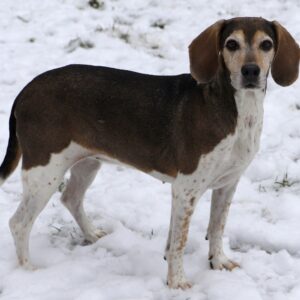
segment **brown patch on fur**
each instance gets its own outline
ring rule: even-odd
[[[190,205],[193,206],[194,206],[195,198],[196,197],[192,197],[190,200]]]
[[[82,65],[72,65],[62,68],[53,70],[40,75],[24,88],[16,100],[17,132],[23,154],[23,169],[29,169],[35,166],[47,164],[52,153],[59,153],[73,141],[90,150],[91,156],[99,153],[133,166],[140,170],[147,172],[156,171],[176,178],[178,171],[189,175],[196,169],[200,156],[213,150],[220,141],[235,130],[237,113],[232,90],[226,76],[220,74],[217,80],[205,86],[200,86],[187,74],[176,76],[158,76],[146,75],[128,71]]]
[[[186,222],[185,220],[184,226],[181,232],[182,236],[180,240],[179,247],[178,245],[177,251],[182,251],[184,248],[187,240],[188,234],[188,230],[187,226],[188,227]]]
[[[221,227],[221,231],[224,232],[225,224],[222,224]]]
[[[16,132],[16,125],[15,108],[16,104],[15,102],[12,108],[10,117],[9,122],[9,132],[10,132],[8,144],[4,160],[0,167],[0,178],[4,180],[15,170],[18,164],[22,154]]]
[[[224,43],[227,37],[234,31],[242,30],[243,33],[246,39],[246,42],[250,45],[252,44],[254,35],[259,31],[261,31],[265,33],[269,36],[274,40],[275,38],[275,34],[273,28],[272,23],[262,18],[252,17],[237,17],[239,18],[234,18],[226,20],[222,31],[221,40],[221,48],[224,47]]]
[[[299,46],[294,39],[284,27],[277,22],[272,22],[276,33],[277,43],[277,47],[275,57],[272,64],[272,75],[277,84],[284,86],[287,86],[291,84],[298,78],[299,68],[299,61],[300,53]]]
[[[233,73],[240,73],[241,67],[241,66],[245,64],[246,58],[246,47],[245,43],[246,39],[243,30],[239,29],[240,30],[235,30],[228,36],[228,40],[232,39],[238,42],[240,46],[240,48],[244,49],[244,51],[238,50],[240,51],[233,51],[235,52],[229,51],[225,46],[222,50],[222,53],[226,66],[232,74]],[[227,40],[226,38],[225,42],[225,44]]]
[[[190,67],[191,72],[192,76],[196,79],[198,83],[206,83],[212,80],[216,75],[219,64],[218,59],[220,47],[220,33],[225,21],[224,20],[220,20],[209,27],[205,30],[197,37],[193,40],[189,47]]]
[[[186,209],[185,212],[185,217],[183,221],[183,223],[181,229],[181,233],[182,235],[180,240],[179,245],[177,249],[178,251],[182,251],[184,248],[187,240],[189,227],[190,219],[193,212],[193,209]]]
[[[262,73],[266,75],[269,71],[270,67],[270,62],[273,60],[275,52],[275,45],[276,41],[272,39],[269,35],[267,35],[265,31],[259,30],[254,34],[252,41],[252,45],[254,54],[254,60],[248,62],[250,62],[250,63],[254,61],[259,67]],[[273,45],[273,46],[269,51],[265,51],[260,48],[261,43],[266,40],[269,40]]]

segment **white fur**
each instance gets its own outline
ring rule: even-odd
[[[61,200],[63,204],[67,207],[74,218],[78,224],[84,234],[86,241],[93,243],[97,241],[101,237],[106,234],[102,230],[96,229],[93,226],[86,215],[83,208],[83,198],[87,189],[90,185],[94,179],[100,167],[100,161],[93,158],[87,158],[80,161],[72,167],[71,172],[71,176],[69,181],[62,195]]]
[[[165,182],[169,183],[173,183],[175,179],[172,177],[156,171],[151,171],[153,172],[146,173],[149,175],[165,183]]]
[[[62,180],[67,169],[80,159],[90,155],[87,150],[72,142],[68,147],[58,154],[52,154],[49,163],[45,166],[40,166],[34,167],[28,170],[22,170],[23,198],[16,212],[10,220],[10,228],[15,242],[17,254],[20,264],[27,268],[32,269],[32,266],[29,260],[29,237],[32,226],[36,218],[45,206],[52,195],[57,189]]]

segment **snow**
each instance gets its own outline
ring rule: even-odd
[[[232,300],[237,299],[250,300],[295,300],[300,298],[300,118],[300,81],[290,87],[282,88],[269,79],[265,108],[264,128],[261,143],[260,151],[242,178],[232,204],[224,238],[225,250],[228,256],[241,264],[241,268],[231,272],[210,270],[207,259],[208,245],[205,237],[209,214],[210,192],[206,193],[198,205],[192,220],[184,261],[187,275],[194,285],[192,289],[185,291],[167,289],[166,283],[167,265],[163,258],[170,217],[170,186],[134,170],[115,166],[104,166],[86,195],[85,208],[96,226],[103,227],[109,234],[94,244],[83,246],[82,234],[70,215],[59,201],[60,194],[56,193],[35,224],[30,240],[32,261],[41,268],[33,272],[25,271],[18,267],[13,242],[8,226],[8,221],[18,205],[21,194],[20,171],[16,171],[0,189],[0,298],[4,300],[20,299],[91,300],[144,300],[149,299]],[[188,72],[188,62],[187,47],[193,38],[218,19],[239,16],[262,16],[271,20],[275,19],[282,24],[300,41],[300,0],[253,0],[249,1],[201,0],[143,0],[105,0],[99,9],[92,8],[86,0],[54,0],[42,1],[2,0],[0,7],[0,59],[1,63],[0,84],[0,160],[4,156],[8,138],[8,118],[13,101],[23,86],[38,74],[46,70],[71,63],[83,63],[108,66],[155,74],[173,74]]]

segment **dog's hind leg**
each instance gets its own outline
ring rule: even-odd
[[[19,263],[26,268],[32,269],[29,259],[29,237],[34,222],[60,184],[66,171],[77,161],[88,154],[87,150],[76,144],[71,144],[60,153],[51,154],[48,164],[44,165],[33,166],[29,168],[24,169],[24,165],[28,166],[29,162],[33,162],[35,157],[24,154],[23,159],[22,181],[23,185],[23,198],[15,213],[10,220],[10,227],[14,240]]]
[[[29,238],[32,227],[35,220],[48,202],[53,193],[57,190],[59,183],[60,183],[67,168],[61,167],[57,167],[52,163],[47,164],[49,165],[35,167],[28,170],[22,170],[23,194],[23,198],[15,213],[11,219],[9,224],[14,240],[17,254],[20,265],[21,265],[28,269],[33,269],[29,260]]]
[[[84,234],[85,240],[91,243],[95,242],[105,234],[102,230],[93,228],[94,227],[86,215],[83,205],[83,200],[85,193],[87,189],[91,184],[95,177],[101,165],[99,161],[93,158],[87,158],[80,161],[75,165],[71,169],[71,176],[69,181],[62,195],[61,199],[62,203],[66,206],[78,224]]]

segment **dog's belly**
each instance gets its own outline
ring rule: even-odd
[[[117,165],[122,165],[129,168],[133,168],[136,169],[135,167],[129,164],[124,163],[117,159],[112,158],[108,156],[101,154],[96,154],[98,155],[94,155],[94,158],[99,160],[102,162]],[[143,170],[143,173],[147,174],[163,182],[164,183],[166,182],[171,183],[176,179],[166,174],[161,173],[157,171],[145,172]]]

